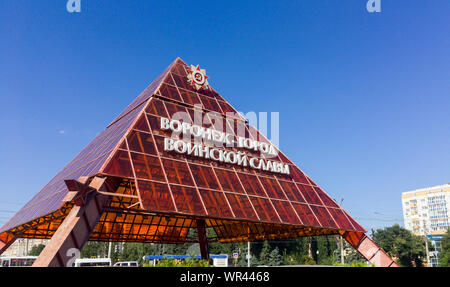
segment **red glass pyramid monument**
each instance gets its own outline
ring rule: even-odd
[[[208,256],[207,241],[235,242],[280,239],[319,235],[340,234],[366,258],[378,266],[396,266],[395,262],[365,235],[366,230],[361,226],[310,178],[303,172],[242,116],[209,85],[205,71],[199,67],[187,66],[179,57],[84,149],[70,162],[16,214],[0,230],[0,254],[18,238],[46,238],[51,240],[35,264],[39,266],[65,266],[67,260],[64,256],[70,248],[81,248],[87,240],[101,241],[168,243],[200,242],[203,258]],[[198,238],[189,238],[190,228],[198,229]],[[214,237],[206,236],[206,229],[213,229]]]

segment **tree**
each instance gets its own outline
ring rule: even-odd
[[[44,244],[40,244],[38,245],[34,245],[31,249],[29,253],[30,256],[39,256],[42,251],[45,247],[45,245]]]
[[[336,238],[336,236],[319,236],[314,238],[316,238],[317,245],[317,249],[318,253],[317,252],[318,264],[323,265],[332,265],[336,263],[338,258],[338,252],[340,256],[340,249],[338,249],[339,243]]]
[[[385,251],[392,257],[396,258],[400,266],[410,267],[414,266],[420,267],[423,262],[423,257],[425,254],[425,241],[419,236],[415,235],[407,229],[400,227],[397,223],[391,227],[387,227],[383,229],[377,229],[373,234],[373,240]]]
[[[303,238],[298,238],[287,240],[281,249],[283,254],[284,264],[287,265],[311,265],[316,263],[309,255],[309,250],[310,238],[306,237],[301,237]]]
[[[450,265],[450,229],[448,229],[446,233],[443,237],[441,241],[441,250],[438,256],[439,256],[439,262],[441,267],[449,267]]]
[[[81,251],[80,258],[103,258],[107,257],[108,249],[108,244],[107,242],[103,242],[89,241],[84,246]]]
[[[270,246],[268,242],[269,241],[264,241],[263,246],[260,253],[259,258],[259,264],[264,265],[270,265],[269,260],[270,262],[270,257],[269,259],[270,253]]]
[[[210,265],[209,260],[193,259],[189,258],[183,261],[175,260],[177,259],[171,259],[165,258],[163,259],[162,259],[157,263],[155,267],[210,267]],[[143,267],[153,267],[153,265],[144,263],[146,264],[143,264]]]
[[[240,245],[239,252],[240,250],[239,258],[237,264],[238,267],[247,267],[248,265],[248,261],[247,257],[248,253],[248,245],[245,243],[241,243]],[[251,253],[250,266],[252,266],[254,267],[259,265],[259,262],[256,256],[254,256],[253,248],[255,244],[256,243],[252,243],[251,248]]]
[[[274,247],[276,248],[272,250],[269,255],[269,265],[272,266],[278,266],[282,264],[283,262],[283,258],[279,252],[279,251],[278,247]]]
[[[156,249],[152,244],[146,243],[125,243],[123,246],[122,252],[119,254],[118,259],[120,261],[137,261],[142,264],[143,258],[144,256],[154,254]]]

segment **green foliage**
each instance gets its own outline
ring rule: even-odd
[[[313,237],[311,241],[316,242],[316,247],[317,260],[318,264],[323,265],[332,265],[336,262],[338,253],[340,254],[340,249],[338,250],[340,238],[333,236],[321,236],[317,237]]]
[[[39,256],[42,251],[45,247],[45,245],[44,244],[40,244],[38,245],[34,245],[31,249],[28,254],[31,256]]]
[[[251,242],[251,266],[265,265],[269,266],[290,265],[340,265],[340,236],[330,235],[271,241]],[[425,253],[424,239],[397,225],[373,231],[373,240],[384,250],[388,253],[402,266],[421,266]],[[158,255],[179,254],[196,255],[200,253],[198,244],[187,243],[183,244],[157,244],[135,243],[113,243],[111,258],[114,263],[120,261],[137,261],[142,264],[142,257],[146,255]],[[247,243],[222,243],[214,242],[209,244],[210,254],[228,254],[231,266],[247,266]],[[109,243],[99,242],[87,242],[81,253],[81,258],[102,257],[107,257]],[[358,267],[366,267],[368,262],[344,240],[345,254],[345,266]],[[172,266],[209,266],[209,262],[192,259],[186,260],[182,263],[169,259],[164,259],[158,263],[157,267]],[[441,242],[442,248],[439,258],[441,266],[450,266],[450,236],[448,231]],[[29,254],[39,254],[43,247],[34,247]],[[236,262],[232,257],[234,252],[239,253],[239,258]],[[196,236],[196,231],[192,230],[189,234],[191,238]],[[208,236],[214,237],[213,231],[208,228]]]
[[[157,263],[155,267],[176,267],[177,265],[174,259],[169,259],[166,258],[162,259]]]
[[[422,266],[423,261],[423,257],[425,254],[425,241],[419,236],[414,235],[412,232],[396,224],[391,227],[376,230],[373,234],[373,240],[385,251],[392,257],[397,259],[397,263],[402,266],[408,267],[417,266]]]
[[[315,260],[311,257],[307,255],[303,255],[302,260],[302,264],[305,265],[316,265],[316,264]]]
[[[210,265],[209,260],[190,259],[186,259],[184,263],[184,266],[187,267],[210,267]]]
[[[439,258],[439,263],[441,267],[450,267],[450,229],[448,229],[446,233],[443,237],[441,241],[441,251],[440,251],[438,256]]]
[[[358,261],[354,261],[349,264],[334,263],[333,265],[335,266],[350,267],[374,267],[374,265],[369,265],[365,262]]]
[[[90,241],[86,243],[81,251],[80,258],[103,258],[107,257],[108,251],[108,247],[109,243],[104,242],[100,242]]]
[[[282,264],[283,262],[283,258],[281,254],[279,252],[278,247],[274,247],[276,248],[272,250],[269,255],[269,266],[278,266]]]
[[[190,258],[183,261],[179,261],[174,259],[163,258],[165,259],[162,259],[157,263],[155,267],[210,267],[210,264],[208,260],[190,259]],[[145,264],[142,265],[145,267],[153,267],[153,265],[145,263]]]
[[[248,247],[247,243],[239,243],[241,244],[237,244],[233,253],[235,252],[239,253],[239,258],[236,266],[241,267],[247,267],[248,265],[247,255],[248,253]],[[259,264],[259,262],[257,256],[252,253],[251,252],[252,258],[251,256],[250,262],[251,266],[258,266]],[[234,265],[234,259],[233,261],[233,267]]]
[[[251,243],[251,266],[267,265],[268,266],[314,264],[328,265],[332,265],[337,262],[339,253],[337,236],[323,236],[272,241],[254,242]],[[143,265],[143,256],[148,255],[172,255],[179,254],[196,255],[200,253],[198,244],[187,243],[185,244],[156,244],[134,243],[113,243],[111,257],[113,263],[120,261],[137,261]],[[222,243],[214,242],[209,245],[211,254],[227,254],[230,259],[230,265],[235,266],[247,266],[247,243]],[[107,257],[109,243],[99,242],[88,242],[83,249],[81,254],[82,258],[101,257]],[[164,259],[159,262],[158,267],[169,266],[185,266],[210,265],[205,262],[187,260],[182,263],[177,264],[174,260]],[[355,257],[350,253],[346,259],[346,263],[350,263],[355,260],[363,261],[355,251]],[[239,259],[236,261],[231,258],[234,252],[239,253]],[[316,255],[314,259],[309,256],[310,253]],[[190,236],[195,236],[195,234],[190,234]]]
[[[142,259],[143,254],[145,254],[145,245],[141,243],[126,243],[123,245],[123,249],[118,258],[119,261],[141,261]]]
[[[365,262],[357,261],[355,261],[351,263],[350,266],[351,267],[374,267],[374,265],[369,265]]]
[[[261,251],[259,257],[259,264],[262,265],[269,265],[270,267],[270,246],[268,242],[269,241],[264,241],[262,250]]]

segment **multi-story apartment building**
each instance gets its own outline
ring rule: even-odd
[[[2,256],[7,257],[20,257],[29,255],[29,251],[33,248],[33,246],[41,244],[47,244],[48,240],[42,239],[30,239],[18,238],[2,255]]]
[[[450,227],[449,223],[450,197],[450,184],[443,185],[419,189],[402,193],[402,203],[405,227],[417,235],[443,235]]]
[[[418,189],[402,193],[402,202],[404,222],[405,228],[417,235],[424,236],[426,235],[431,241],[435,251],[432,257],[436,258],[436,256],[440,248],[440,240],[450,227],[450,184],[445,184],[443,185]]]

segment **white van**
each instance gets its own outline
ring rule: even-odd
[[[111,259],[109,258],[86,258],[82,259],[77,259],[76,258],[74,267],[107,267],[111,266]]]
[[[114,267],[139,267],[139,265],[137,261],[128,261],[126,262],[118,262],[114,264]]]

